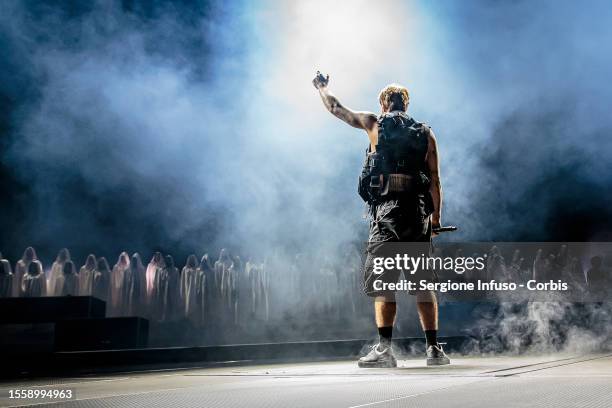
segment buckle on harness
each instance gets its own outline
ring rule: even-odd
[[[373,188],[381,188],[383,183],[383,174],[376,176],[371,176],[370,181],[370,187]]]

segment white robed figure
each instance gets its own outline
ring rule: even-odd
[[[231,308],[231,284],[232,284],[230,268],[232,264],[232,260],[225,248],[220,251],[219,259],[214,263],[214,283],[215,297],[217,301],[216,309],[215,313],[220,316],[221,319],[227,319],[228,316],[232,316],[230,320],[233,320],[233,312]]]
[[[180,304],[179,286],[180,281],[178,268],[175,267],[173,257],[168,254],[165,258],[165,267],[156,274],[156,280],[154,286],[154,308],[156,312],[155,317],[160,321],[171,321],[176,319],[177,315],[177,311]]]
[[[232,263],[232,259],[230,258],[229,254],[224,247],[220,252],[219,258],[214,264],[214,287],[216,291],[220,294],[222,285],[222,278],[225,271],[230,267]]]
[[[200,318],[198,324],[201,327],[207,324],[209,318],[213,317],[218,309],[217,298],[218,300],[217,293],[214,287],[214,277],[215,271],[209,260],[209,255],[206,253],[201,259],[198,268],[197,282],[196,283],[198,298],[198,305]]]
[[[79,296],[91,296],[93,288],[93,281],[96,269],[96,258],[94,254],[89,254],[84,265],[80,268],[79,273]]]
[[[130,266],[130,258],[127,252],[122,252],[112,270],[110,282],[110,314],[113,316],[122,316],[125,312],[124,308],[125,300],[124,293],[126,271],[128,271]]]
[[[198,265],[196,256],[192,254],[188,256],[184,267],[181,272],[180,296],[182,303],[180,312],[181,311],[182,316],[195,323],[199,320],[198,294],[197,285]]]
[[[153,300],[154,300],[155,284],[157,279],[157,275],[162,271],[165,266],[165,263],[162,254],[159,252],[155,252],[152,258],[147,267],[146,272],[146,303],[152,306]]]
[[[97,260],[97,265],[96,270],[94,275],[92,291],[92,296],[96,297],[106,302],[109,297],[110,275],[110,267],[105,257],[102,257]]]
[[[21,259],[16,263],[13,280],[13,296],[18,297],[23,295],[22,288],[22,283],[24,275],[28,272],[30,263],[38,259],[35,251],[33,247],[27,247],[24,252]]]
[[[79,291],[79,277],[76,271],[76,267],[72,261],[66,261],[63,266],[62,274],[56,279],[55,286],[55,296],[77,296]]]
[[[62,296],[59,292],[56,287],[56,283],[58,279],[62,276],[63,272],[63,268],[65,263],[71,260],[70,251],[66,248],[62,248],[59,252],[52,266],[48,276],[47,283],[47,291],[50,296]]]
[[[145,296],[145,270],[140,256],[138,253],[134,253],[131,259],[129,268],[125,272],[123,293],[124,305],[123,307],[124,315],[129,316],[139,316],[144,312],[143,308]]]
[[[252,315],[256,320],[265,321],[269,320],[269,304],[268,293],[266,285],[266,279],[264,273],[264,263],[257,263],[250,260],[246,263],[245,271],[251,290],[251,307]]]
[[[47,281],[43,272],[42,264],[38,260],[34,260],[29,263],[27,272],[23,276],[21,284],[21,293],[23,297],[37,297],[46,296],[47,292]]]
[[[11,297],[13,293],[13,279],[14,275],[13,275],[10,263],[8,260],[2,258],[0,253],[0,298]]]

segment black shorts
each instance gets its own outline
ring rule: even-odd
[[[393,294],[386,291],[376,291],[373,286],[375,280],[381,280],[385,282],[397,282],[402,272],[398,270],[390,270],[377,275],[373,271],[373,263],[374,255],[384,243],[393,242],[415,242],[424,243],[428,256],[431,251],[431,218],[427,212],[423,200],[417,198],[408,200],[389,200],[371,207],[370,214],[369,236],[366,251],[366,257],[363,269],[363,289],[366,295],[373,297],[393,298]],[[435,272],[428,271],[427,280],[436,280]]]

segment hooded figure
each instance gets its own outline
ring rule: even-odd
[[[112,270],[110,282],[110,312],[112,316],[120,316],[124,314],[124,303],[126,299],[124,297],[124,282],[126,273],[129,269],[130,265],[130,258],[127,252],[122,252],[119,256],[117,263],[114,266]]]
[[[56,280],[56,296],[77,296],[79,289],[79,277],[76,272],[76,267],[72,261],[66,261],[63,265],[62,273]]]
[[[584,293],[584,288],[586,283],[585,278],[585,274],[580,261],[577,257],[572,257],[569,265],[566,269],[564,280],[567,282],[571,282],[571,286],[574,287],[573,292]]]
[[[222,284],[222,278],[224,271],[230,267],[232,263],[232,261],[226,249],[221,249],[220,254],[218,260],[214,264],[214,272],[215,270],[214,279],[214,285],[217,291],[220,293]]]
[[[264,274],[264,268],[263,263],[258,264],[250,260],[246,263],[245,270],[246,279],[247,277],[251,291],[251,305],[250,307],[252,316],[258,320],[263,320],[267,321],[269,316],[268,307],[268,294],[266,288],[266,282]]]
[[[162,271],[165,265],[163,257],[160,252],[155,252],[152,258],[147,267],[146,272],[146,299],[147,303],[151,303],[154,295],[154,289],[157,274]]]
[[[555,279],[554,272],[553,264],[554,260],[554,255],[551,254],[547,256],[545,256],[542,249],[538,249],[534,260],[533,267],[533,280],[539,281],[543,282],[551,279]]]
[[[238,324],[238,309],[239,279],[242,272],[242,263],[239,257],[237,255],[232,261],[229,268],[224,269],[222,277],[221,286],[222,297],[226,305],[234,324]]]
[[[168,254],[165,259],[165,267],[158,272],[156,276],[156,280],[154,286],[154,301],[157,318],[161,321],[172,321],[176,316],[176,311],[180,303],[179,292],[179,269],[175,267],[173,257]]]
[[[0,298],[9,297],[13,296],[13,284],[14,286],[13,276],[10,263],[8,260],[2,258],[0,253]]]
[[[208,317],[215,315],[217,306],[216,302],[218,298],[215,289],[213,285],[215,272],[213,267],[209,259],[209,255],[206,254],[201,258],[198,270],[197,290],[198,296],[198,306],[200,310],[200,318],[199,325],[202,326],[208,321]]]
[[[236,296],[235,303],[236,316],[235,320],[239,321],[241,325],[245,326],[247,324],[252,321],[253,315],[253,296],[251,283],[247,274],[246,266],[239,256],[236,256],[232,267],[235,271],[234,275],[236,280]]]
[[[18,297],[23,295],[22,290],[21,292],[23,278],[28,271],[31,262],[38,259],[35,250],[31,247],[27,247],[22,257],[16,264],[14,273],[13,296]]]
[[[85,264],[80,268],[79,273],[79,296],[91,296],[93,287],[93,281],[96,269],[96,259],[95,255],[91,254],[87,257]]]
[[[23,276],[21,284],[21,293],[23,297],[35,297],[46,296],[47,292],[47,282],[44,275],[42,265],[38,260],[34,260],[29,263],[27,272]]]
[[[56,288],[56,283],[57,281],[63,273],[63,267],[66,262],[71,260],[70,254],[68,248],[62,248],[59,252],[53,264],[49,274],[48,279],[47,287],[49,295],[54,296],[60,296],[59,292]]]
[[[230,309],[229,289],[231,288],[227,285],[232,283],[228,279],[229,268],[231,267],[232,261],[226,249],[221,249],[219,257],[214,266],[214,289],[216,293],[217,302],[217,314],[219,314],[222,319],[229,315]],[[223,277],[226,276],[226,281],[224,287]]]
[[[137,316],[143,313],[143,303],[145,292],[145,269],[142,263],[141,257],[138,253],[134,253],[131,259],[129,268],[125,272],[123,291],[124,306],[123,309],[124,315],[129,316]]]
[[[181,272],[180,297],[182,302],[180,310],[181,314],[193,322],[197,322],[199,319],[197,284],[198,272],[198,265],[196,256],[192,254],[187,257],[186,264]]]
[[[106,302],[108,299],[109,294],[110,276],[110,268],[108,263],[105,257],[102,257],[97,260],[97,265],[96,270],[94,276],[92,290],[92,296],[96,297]]]

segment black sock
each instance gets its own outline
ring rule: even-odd
[[[431,345],[437,345],[437,330],[425,330],[425,333],[427,345],[428,348]]]
[[[379,344],[383,347],[387,347],[391,345],[393,326],[387,326],[385,327],[380,327],[378,328],[379,338]]]

